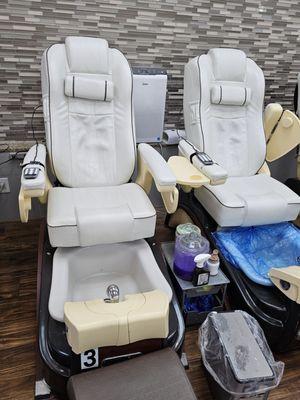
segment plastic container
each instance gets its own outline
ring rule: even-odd
[[[234,312],[225,312],[221,313],[211,312],[206,319],[199,330],[199,345],[213,398],[217,400],[260,399],[267,399],[270,391],[279,385],[284,371],[284,363],[280,362],[275,362],[274,358],[265,338],[264,334],[257,321],[246,313],[242,311],[236,311]]]
[[[210,248],[208,240],[206,239],[198,233],[193,232],[191,233],[178,236],[175,243],[174,262],[174,271],[178,277],[184,280],[191,281],[193,276],[193,272],[195,268],[195,264],[194,259],[198,254],[209,253]]]
[[[191,223],[184,223],[186,224],[181,224],[176,227],[176,238],[183,235],[191,233],[196,233],[201,234],[201,231],[199,227]]]

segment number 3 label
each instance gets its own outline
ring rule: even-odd
[[[99,359],[98,348],[94,349],[88,350],[83,353],[81,353],[81,368],[82,370],[91,368],[95,368],[99,366]]]

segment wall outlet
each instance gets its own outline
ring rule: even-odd
[[[5,178],[0,178],[0,194],[3,193],[10,193],[10,189],[8,177],[3,177]]]

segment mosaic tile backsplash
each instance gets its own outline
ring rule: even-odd
[[[127,1],[117,0],[104,1],[96,0],[0,0],[0,142],[11,143],[15,141],[30,141],[32,137],[30,123],[32,109],[40,102],[40,63],[43,50],[53,43],[63,41],[67,35],[99,36],[107,39],[110,45],[118,48],[124,52],[132,66],[155,66],[167,69],[168,75],[168,90],[165,123],[168,127],[183,127],[182,110],[183,78],[184,65],[189,59],[214,47],[230,47],[242,49],[263,69],[266,80],[266,103],[276,100],[292,110],[293,96],[297,74],[300,70],[300,0],[234,0],[230,1],[188,0],[168,0],[164,1],[148,0]],[[35,123],[38,138],[44,138],[42,114],[38,111]]]

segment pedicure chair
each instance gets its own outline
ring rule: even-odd
[[[263,119],[264,77],[260,68],[240,50],[216,48],[188,62],[184,72],[184,115],[186,140],[182,139],[179,144],[179,156],[184,157],[209,181],[199,188],[192,184],[181,187],[177,214],[183,223],[191,219],[203,229],[214,247],[216,244],[215,233],[233,227],[267,226],[297,219],[300,208],[300,197],[283,184],[272,178],[266,161],[277,158],[279,148],[283,155],[292,148],[299,138],[299,119],[289,111],[283,111],[280,105],[275,104],[268,106]],[[223,265],[230,279],[229,296],[232,308],[243,309],[253,315],[261,324],[272,347],[277,350],[285,350],[297,334],[300,313],[299,298],[300,277],[298,271],[300,267],[291,265],[291,269],[272,269],[262,285],[253,270],[251,278],[242,270],[235,267],[221,255]],[[172,227],[172,220],[179,220],[175,212],[168,222]],[[290,140],[281,141],[283,135]],[[266,140],[270,145],[267,149]]]
[[[107,41],[99,38],[68,37],[63,44],[54,44],[45,51],[42,58],[42,89],[46,144],[37,144],[28,151],[24,160],[19,198],[21,221],[27,222],[32,198],[37,198],[43,203],[47,202],[47,227],[41,231],[39,254],[38,310],[39,329],[38,336],[39,353],[44,364],[47,383],[56,391],[64,392],[67,378],[88,368],[105,366],[114,362],[170,346],[178,352],[183,342],[184,326],[176,299],[172,292],[165,264],[153,240],[156,221],[156,212],[147,195],[154,180],[157,189],[161,194],[168,213],[176,211],[178,199],[175,177],[165,160],[148,144],[140,144],[136,149],[132,102],[132,78],[130,66],[121,51],[108,47]],[[137,157],[138,172],[135,184],[131,181]],[[49,181],[47,165],[52,170],[54,185]]]

